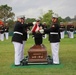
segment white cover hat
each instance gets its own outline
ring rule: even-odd
[[[58,18],[58,15],[57,14],[53,14],[52,17]]]
[[[25,16],[23,15],[19,15],[21,16],[17,16],[17,18],[23,18],[24,20]]]

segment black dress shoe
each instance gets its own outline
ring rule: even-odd
[[[53,63],[53,65],[59,65],[61,64],[57,64]]]
[[[21,66],[19,65],[14,65],[17,66]]]

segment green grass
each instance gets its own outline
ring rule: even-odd
[[[53,65],[55,66],[52,66],[48,65],[50,66],[45,65],[45,67],[42,65],[40,65],[41,67],[33,65],[31,68],[26,66],[24,67],[20,67],[22,68],[18,67],[16,68],[12,67],[14,60],[14,50],[13,45],[11,41],[11,37],[9,37],[9,40],[0,41],[0,75],[76,75],[76,36],[76,34],[74,39],[72,39],[68,38],[66,34],[65,37],[65,39],[61,39],[60,46],[59,57],[60,55],[60,61],[63,66],[57,65],[58,66]],[[25,47],[25,52],[24,54],[25,56],[29,53],[27,52],[32,45],[34,45],[34,40],[30,37],[31,38],[27,40]],[[44,39],[44,40],[43,42],[47,49],[49,55],[51,55],[50,43],[49,43],[48,39]]]

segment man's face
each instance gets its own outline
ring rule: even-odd
[[[57,18],[52,18],[52,22],[55,23],[57,22]]]
[[[39,26],[40,22],[40,21],[38,21],[37,23]]]
[[[21,19],[21,22],[24,23],[25,19]]]
[[[21,18],[17,18],[17,21],[21,22]]]

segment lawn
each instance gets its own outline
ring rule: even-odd
[[[13,45],[11,41],[11,37],[10,35],[9,40],[0,41],[0,75],[76,75],[76,35],[75,33],[75,38],[73,39],[68,38],[66,34],[64,39],[61,39],[60,45],[60,49],[59,53],[60,59],[61,64],[59,65],[44,65],[46,66],[40,65],[32,65],[32,68],[31,65],[22,67],[15,67],[13,66],[14,58],[14,50]],[[30,35],[30,39],[28,39],[25,46],[25,50],[24,55],[26,56],[28,53],[27,52],[32,45],[34,45],[34,41],[32,37]],[[48,55],[51,55],[50,44],[48,40],[49,39],[45,39],[44,38],[43,43],[46,47],[47,49]]]

